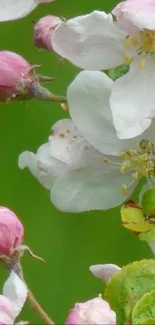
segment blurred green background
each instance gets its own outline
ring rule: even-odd
[[[121,266],[134,260],[151,256],[149,249],[145,243],[139,242],[137,238],[128,233],[121,225],[119,209],[114,209],[107,212],[91,212],[80,214],[69,214],[58,211],[51,204],[49,198],[49,192],[41,186],[28,170],[20,171],[17,165],[18,155],[26,149],[35,152],[40,145],[46,141],[52,124],[60,118],[66,117],[67,114],[62,111],[59,104],[53,104],[45,102],[40,102],[35,99],[24,103],[18,102],[7,105],[0,103],[0,110],[0,205],[7,206],[17,213],[25,225],[25,243],[29,245],[35,253],[43,257],[47,261],[45,266],[25,254],[23,261],[25,277],[30,287],[42,305],[57,324],[62,324],[65,320],[68,310],[76,302],[87,300],[96,296],[103,290],[103,283],[91,275],[88,268],[91,264],[110,263],[115,263]],[[33,64],[42,64],[41,73],[56,77],[56,81],[48,87],[58,94],[65,95],[66,88],[79,70],[66,62],[58,68],[58,59],[56,55],[43,51],[38,51],[33,44],[33,26],[32,21],[37,19],[46,14],[52,14],[69,18],[81,14],[87,13],[95,9],[109,11],[117,2],[113,0],[99,0],[93,1],[73,0],[58,0],[53,3],[46,5],[41,5],[30,15],[24,19],[8,23],[1,23],[0,30],[1,50],[5,49],[14,51],[22,55]],[[32,324],[42,324],[42,322],[31,308],[27,304],[20,318],[30,320]],[[2,285],[7,273],[1,270],[0,281]]]

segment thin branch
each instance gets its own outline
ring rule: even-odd
[[[27,298],[33,308],[40,317],[45,323],[45,324],[50,325],[55,325],[54,321],[48,316],[44,310],[40,305],[36,299],[33,294],[30,290],[29,288],[28,291],[28,296]]]

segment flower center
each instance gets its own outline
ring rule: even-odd
[[[155,53],[155,31],[145,30],[141,32],[140,33],[141,48],[142,52],[149,53]]]
[[[126,37],[124,45],[125,50],[126,54],[124,56],[124,63],[126,64],[130,64],[132,60],[132,57],[136,55],[135,54],[139,55],[143,55],[154,54],[155,52],[155,31],[149,30],[144,30],[140,32],[138,36],[135,37],[135,36],[130,35]],[[140,60],[139,65],[139,67],[143,67],[145,64],[145,58],[144,60]],[[133,56],[127,54],[128,50],[129,50],[134,53]]]
[[[122,161],[123,159],[123,163],[119,163],[120,173],[123,174],[127,172],[131,174],[131,180],[130,184],[122,184],[121,188],[122,194],[126,194],[128,189],[136,182],[138,182],[141,178],[145,177],[151,186],[151,181],[155,182],[154,173],[155,175],[155,149],[152,143],[146,140],[142,140],[139,145],[139,150],[131,149],[126,152],[121,152],[119,156]],[[106,162],[110,162],[114,164],[119,164],[108,160],[110,159],[106,158],[103,160]]]

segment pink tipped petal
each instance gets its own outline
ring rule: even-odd
[[[101,279],[102,280],[106,281],[105,282],[109,281],[109,280],[115,273],[120,271],[122,269],[116,265],[112,264],[102,264],[104,265],[100,264],[102,265],[94,265],[90,266],[89,270],[93,273],[93,275]]]
[[[52,44],[53,48],[59,55],[68,60],[75,65],[83,69],[93,70],[97,70],[106,69],[112,68],[122,63],[124,54],[124,39],[125,35],[124,32],[118,29],[112,19],[112,16],[103,12],[95,11],[87,15],[77,17],[69,20],[63,23],[56,28],[52,36]]]
[[[138,27],[137,27],[131,22],[127,19],[125,17],[124,11],[122,9],[124,6],[124,2],[122,2],[118,4],[112,11],[112,12],[116,17],[120,27],[124,29],[128,34],[132,34],[133,35],[138,33],[139,31]]]
[[[9,298],[5,297],[4,295],[0,295],[0,324],[3,325],[10,325],[14,324],[14,320],[15,318],[13,306]]]
[[[121,25],[125,27],[126,24],[133,25],[141,29],[149,29],[154,30],[155,28],[155,4],[154,0],[129,0],[127,1],[121,2],[121,3],[117,5],[113,12]]]
[[[17,317],[21,311],[26,300],[28,291],[26,286],[24,282],[18,277],[14,271],[11,271],[10,275],[6,282],[4,283],[3,290],[3,294],[8,298],[9,298],[12,303],[15,317]]]
[[[66,325],[89,324],[107,324],[111,325],[116,324],[116,316],[115,312],[111,309],[108,303],[101,298],[95,298],[93,299],[83,303],[76,303],[73,309],[71,310],[65,323]]]

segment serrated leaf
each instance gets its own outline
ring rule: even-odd
[[[117,318],[117,324],[124,324],[124,322],[131,322],[132,318],[132,312],[136,304],[143,296],[145,294],[154,290],[155,286],[155,260],[145,260],[137,261],[126,266],[122,268],[120,272],[116,273],[109,281],[106,286],[104,294],[104,298],[108,301],[112,309],[116,312]]]
[[[141,202],[142,206],[142,208],[145,214],[148,216],[155,214],[155,188],[151,188],[151,189],[146,190],[143,195],[142,198]]]
[[[132,323],[136,325],[153,324],[155,324],[155,289],[153,292],[147,293],[143,296],[141,300],[138,301],[134,308],[132,315]]]

